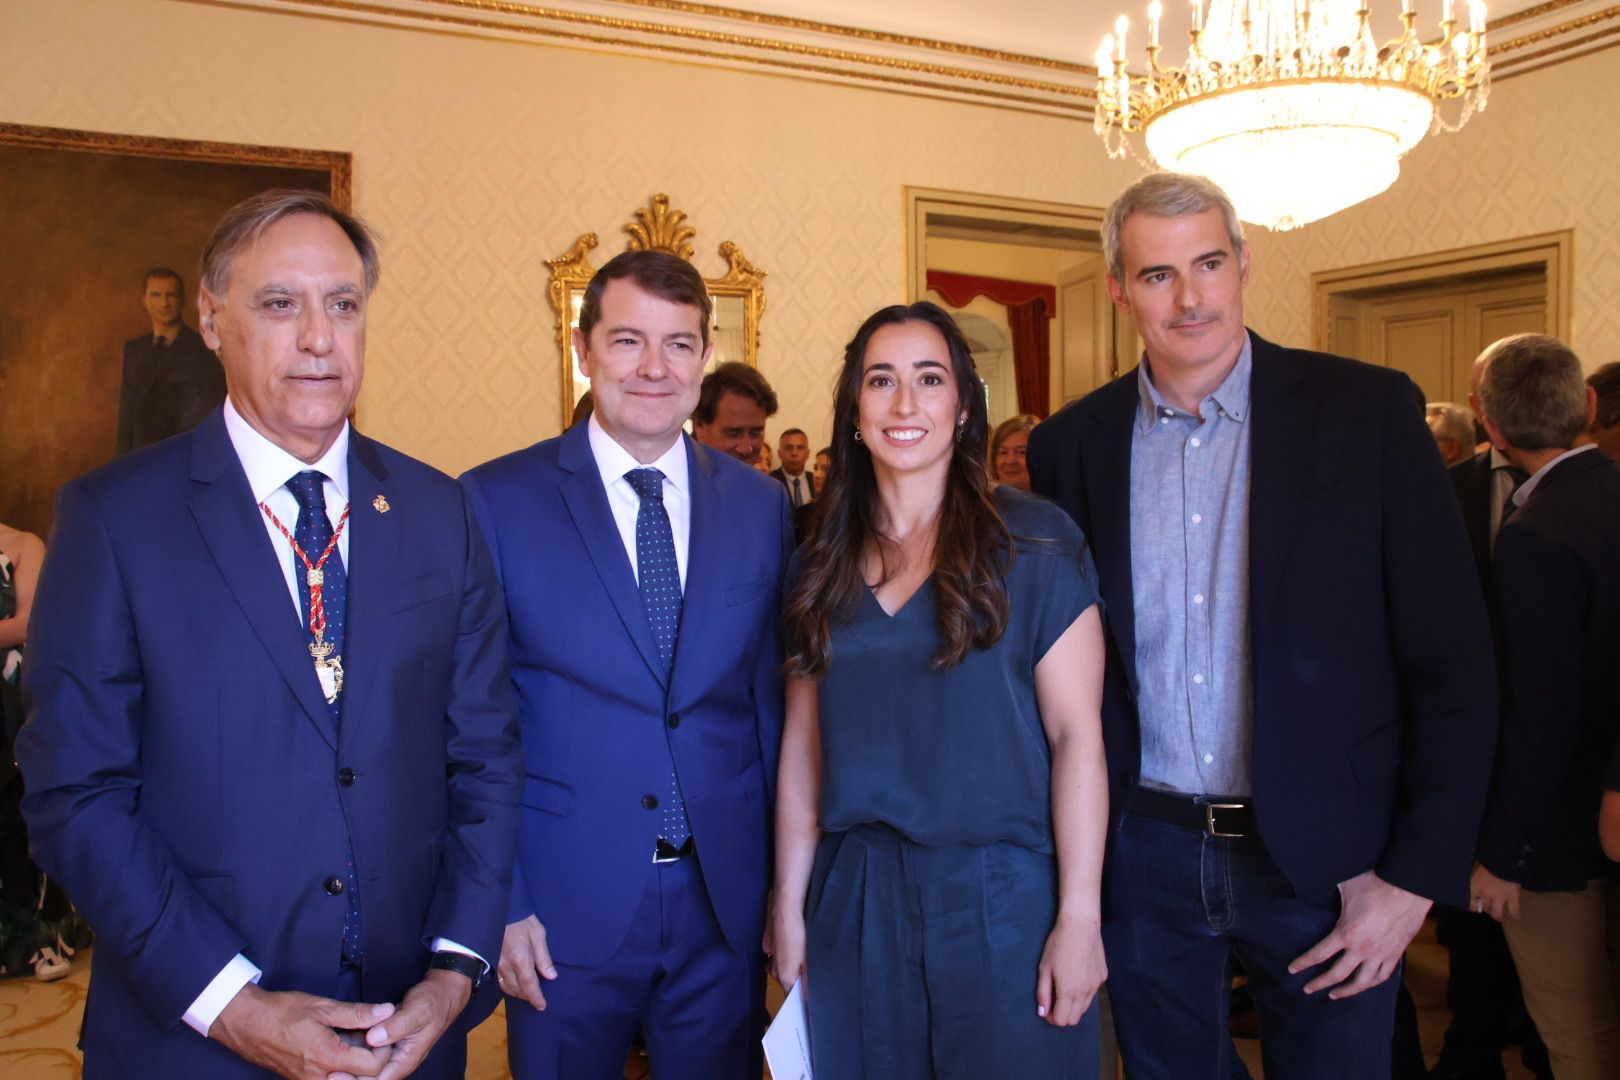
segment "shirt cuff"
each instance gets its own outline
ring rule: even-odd
[[[183,1015],[184,1022],[201,1035],[207,1037],[212,1024],[227,1005],[247,983],[258,983],[262,974],[261,970],[239,953],[215,977],[195,1000]]]
[[[430,952],[452,952],[469,956],[477,960],[483,965],[486,976],[490,969],[490,964],[481,956],[475,952],[447,938],[433,938],[430,945]]]

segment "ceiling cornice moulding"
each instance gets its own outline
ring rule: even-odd
[[[685,0],[553,0],[545,4],[510,0],[188,0],[194,3],[269,11],[577,49],[806,79],[903,94],[936,98],[1091,122],[1095,98],[1095,67],[1050,57]],[[1600,0],[1551,0],[1490,19],[1492,78],[1502,80],[1620,44],[1620,5]],[[1115,0],[1120,12],[1142,6],[1131,0]]]

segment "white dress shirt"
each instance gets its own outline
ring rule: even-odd
[[[593,412],[588,421],[588,439],[622,543],[627,553],[632,571],[639,583],[636,543],[636,525],[641,499],[624,475],[635,469],[651,467],[664,473],[663,502],[670,521],[680,580],[683,590],[687,574],[691,511],[691,496],[685,439],[680,437],[654,462],[643,465],[603,429]]]
[[[789,496],[791,505],[795,508],[810,504],[814,498],[809,470],[805,470],[797,475],[789,473],[783,468],[782,473]],[[795,484],[799,485],[796,493]]]
[[[298,513],[297,499],[284,484],[300,472],[314,470],[325,474],[324,492],[327,516],[335,530],[347,505],[349,426],[346,422],[329,450],[314,464],[303,462],[266,438],[243,419],[227,396],[224,406],[224,423],[235,453],[243,467],[255,503],[267,505],[289,532],[295,532]],[[186,1011],[182,1020],[200,1034],[207,1036],[213,1022],[245,984],[258,982],[263,971],[239,953],[215,976]],[[291,542],[260,509],[259,516],[278,558],[296,618],[303,619],[293,567],[294,554]],[[473,956],[489,967],[483,958],[449,939],[435,938],[431,944],[432,951],[451,951]],[[349,534],[346,528],[339,538],[337,554],[348,568]],[[319,553],[305,553],[315,560]]]

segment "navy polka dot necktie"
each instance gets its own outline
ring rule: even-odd
[[[663,500],[663,474],[655,468],[638,468],[624,474],[640,499],[636,528],[636,550],[639,591],[666,676],[671,670],[682,610],[682,592],[671,524]],[[670,796],[663,804],[660,834],[665,841],[679,848],[691,834],[672,761],[670,779]]]
[[[295,474],[285,485],[298,502],[299,509],[294,535],[299,546],[313,563],[318,563],[334,533],[326,508],[324,492],[325,475],[313,470]],[[346,609],[346,573],[340,551],[334,549],[323,565],[322,597],[326,620],[324,640],[334,645],[333,656],[343,658]],[[359,966],[363,960],[362,930],[358,882],[352,845],[347,845],[343,890],[347,899],[341,956],[351,964]],[[310,590],[306,568],[297,556],[292,555],[301,613],[306,629],[310,619]],[[328,705],[334,724],[341,719],[343,693]]]

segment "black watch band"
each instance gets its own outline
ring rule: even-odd
[[[478,989],[484,976],[485,966],[478,958],[465,954],[446,950],[433,953],[428,966],[429,970],[439,969],[456,972],[469,978],[475,991]]]

